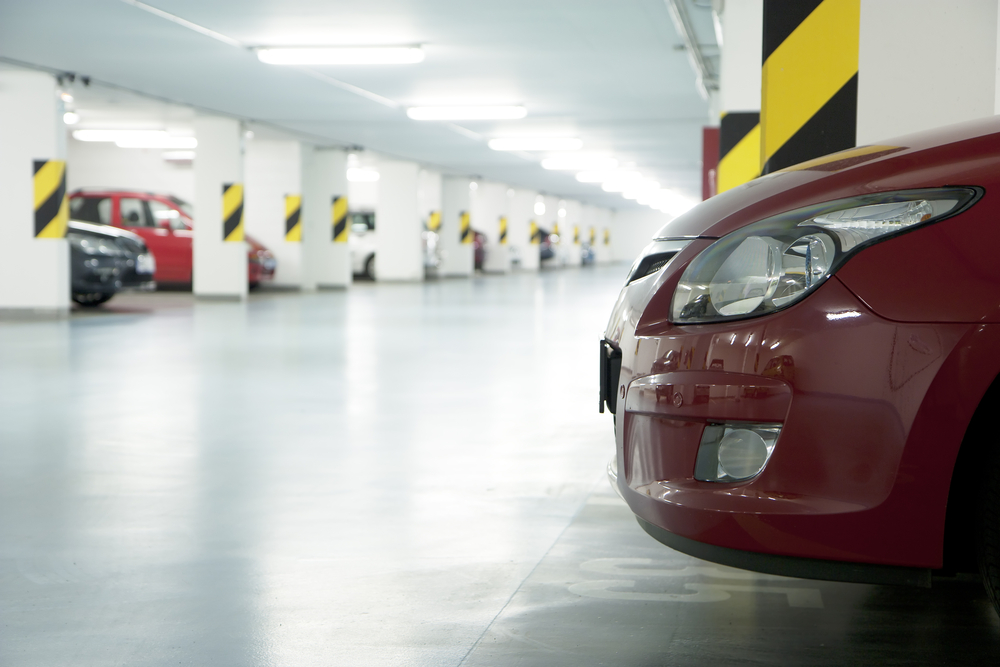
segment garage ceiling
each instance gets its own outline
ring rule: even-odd
[[[537,164],[544,155],[500,153],[486,147],[488,138],[546,133],[581,137],[585,151],[607,153],[647,175],[694,198],[700,198],[700,129],[708,119],[708,105],[698,92],[694,73],[664,0],[509,0],[493,3],[465,0],[371,0],[360,2],[316,0],[150,0],[150,6],[224,36],[216,39],[149,11],[131,0],[37,0],[0,4],[0,59],[78,74],[74,92],[81,107],[81,126],[108,124],[129,97],[103,84],[268,125],[326,145],[356,145],[437,168],[447,173],[477,176],[614,208],[635,206],[617,195],[602,192],[597,185],[578,183],[571,173],[545,171]],[[422,44],[427,59],[415,65],[281,67],[258,61],[253,46]],[[524,120],[447,123],[413,121],[405,115],[406,106],[463,103],[524,104],[529,114]],[[708,2],[685,1],[699,42],[711,50],[716,44]],[[78,77],[89,75],[95,84],[83,91]],[[166,115],[182,123],[185,114],[174,111]]]

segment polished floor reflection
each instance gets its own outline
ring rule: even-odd
[[[977,586],[954,582],[920,591],[763,578],[696,562],[659,546],[644,534],[608,487],[602,471],[613,450],[610,416],[596,414],[596,345],[626,268],[616,266],[411,285],[360,284],[348,292],[253,294],[248,303],[198,302],[182,292],[117,297],[97,312],[77,311],[67,322],[0,320],[0,665],[419,665],[888,664],[996,659],[999,637],[997,619]]]

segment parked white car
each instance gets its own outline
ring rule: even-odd
[[[374,212],[368,211],[350,212],[348,218],[350,223],[349,242],[349,249],[351,257],[352,271],[355,276],[362,276],[371,280],[375,280],[375,253],[376,247],[375,224],[375,217]]]

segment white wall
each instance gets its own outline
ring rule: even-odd
[[[68,164],[67,181],[69,191],[87,187],[141,190],[174,195],[188,202],[194,202],[194,170],[191,162],[170,162],[163,159],[164,150],[152,149],[120,148],[110,142],[83,142],[69,138],[67,157]]]
[[[418,173],[418,189],[417,193],[418,201],[418,214],[421,221],[426,221],[430,214],[436,211],[441,212],[442,190],[442,177],[440,173],[435,171],[425,169],[421,169]]]
[[[304,273],[303,289],[326,288],[343,288],[351,285],[352,275],[348,243],[333,243],[332,238],[332,199],[349,192],[346,175],[347,163],[347,153],[337,149],[302,146],[302,178],[303,200],[302,209]]]
[[[611,235],[613,243],[612,256],[614,261],[623,261],[632,262],[652,239],[655,232],[672,219],[669,215],[648,209],[630,209],[616,211],[611,226]]]
[[[888,138],[994,114],[996,108],[997,48],[998,17],[996,0],[950,0],[946,4],[936,0],[865,0],[861,4],[857,145],[875,143]]]
[[[244,163],[246,188],[244,217],[246,232],[265,245],[275,256],[277,264],[273,285],[300,287],[302,279],[302,243],[285,241],[285,196],[291,194],[302,195],[301,164],[302,159],[300,144],[294,141],[253,140],[247,142]]]

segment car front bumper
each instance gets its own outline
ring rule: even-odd
[[[898,575],[823,575],[818,578],[924,584],[925,575],[908,570],[940,567],[945,514],[952,466],[963,434],[946,431],[930,416],[948,400],[947,383],[935,382],[975,327],[964,324],[904,324],[879,318],[835,277],[801,303],[770,316],[716,324],[677,326],[644,312],[651,302],[670,294],[685,263],[708,242],[699,239],[659,273],[624,288],[602,342],[602,403],[616,412],[616,465],[610,470],[619,491],[648,532],[674,547],[706,558],[701,547],[714,548],[719,562],[766,571],[777,571],[746,562],[756,557],[810,559],[822,569],[832,563],[874,566]],[[735,483],[703,482],[693,477],[704,428],[711,424],[780,423],[781,431],[768,464],[755,478]],[[811,576],[785,566],[779,573]]]

